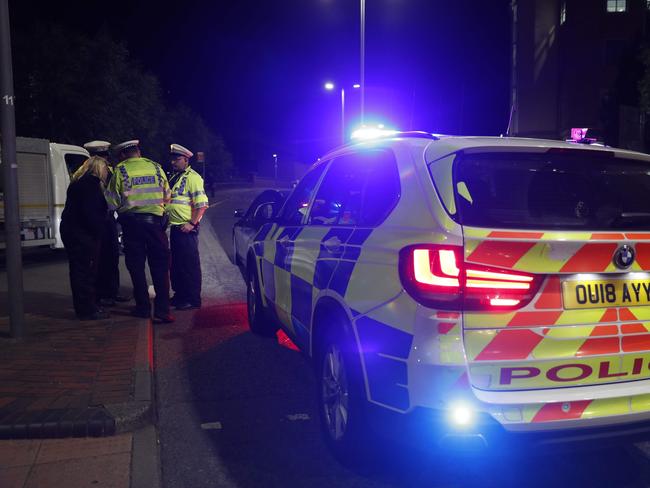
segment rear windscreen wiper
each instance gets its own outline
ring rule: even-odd
[[[650,225],[650,212],[622,212],[616,217],[612,221],[610,225],[612,227],[618,224],[624,224],[632,225],[637,224],[637,225],[641,222],[648,222]]]

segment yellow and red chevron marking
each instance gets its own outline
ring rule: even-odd
[[[505,424],[526,423],[538,423],[568,421],[582,419],[592,419],[650,412],[650,394],[628,396],[602,399],[582,400],[568,402],[498,406],[491,406],[487,409],[501,422]]]
[[[630,232],[626,233],[618,232],[593,232],[571,231],[548,231],[550,232],[528,231],[492,230],[480,228],[465,227],[463,231],[466,237],[485,239],[534,240],[550,240],[554,241],[558,240],[567,241],[602,240],[604,241],[611,240],[620,241],[618,240],[650,241],[650,232]]]
[[[560,268],[559,272],[575,273],[586,272],[598,272],[605,271],[611,264],[613,255],[617,247],[617,243],[589,243],[584,245]]]
[[[618,307],[620,308],[563,311],[559,310],[525,311],[506,314],[481,314],[467,314],[465,321],[464,342],[466,355],[470,365],[472,383],[479,388],[497,389],[512,389],[543,388],[617,382],[650,378],[650,307]],[[487,324],[486,319],[502,325]]]
[[[619,320],[616,308],[603,309],[556,310],[528,310],[500,313],[479,313],[469,312],[465,314],[464,326],[465,330],[474,329],[532,328],[530,327],[591,324],[615,322]],[[646,320],[646,318],[639,317],[640,320]],[[642,315],[650,315],[650,313]]]
[[[490,361],[503,361],[542,360],[566,358],[578,358],[644,351],[650,351],[650,321],[606,325],[579,325],[560,327],[511,328],[465,331],[465,347],[468,359],[475,362]]]
[[[534,416],[532,420],[533,423],[540,422],[545,422],[561,420],[579,419],[592,401],[588,400],[584,400],[582,401],[575,401],[568,404],[557,403],[547,404],[541,407]]]
[[[496,231],[472,228],[465,228],[465,259],[469,262],[491,266],[537,273],[583,273],[620,272],[612,262],[613,255],[621,242],[635,246],[637,257],[629,271],[641,271],[650,270],[650,243],[642,241],[650,241],[650,233],[556,232]]]
[[[542,285],[537,297],[524,309],[516,311],[503,313],[495,312],[486,313],[472,312],[465,313],[464,322],[464,329],[475,329],[554,326],[586,324],[650,320],[650,307],[645,306],[637,307],[618,307],[586,309],[575,309],[567,310],[563,309],[560,278],[556,276],[549,276]]]

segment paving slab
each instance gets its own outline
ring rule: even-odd
[[[23,340],[6,339],[9,329],[8,317],[0,317],[0,439],[106,436],[139,428],[149,422],[151,410],[151,370],[152,325],[149,320],[129,316],[129,303],[111,309],[111,318],[98,321],[80,321],[75,318],[70,307],[54,311],[44,305],[42,312],[26,313],[26,322],[31,334]]]

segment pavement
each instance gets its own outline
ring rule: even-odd
[[[99,321],[80,321],[76,319],[72,305],[67,259],[63,251],[23,249],[24,300],[26,337],[20,340],[10,339],[10,329],[6,271],[0,268],[0,488],[103,486],[121,488],[155,488],[161,485],[158,436],[155,424],[153,366],[154,356],[152,321],[131,317],[128,312],[133,303],[122,303],[110,308],[111,318]],[[241,193],[227,191],[212,203],[217,205]],[[240,204],[246,206],[258,190],[245,190]],[[123,285],[130,285],[130,279],[121,258],[121,280]],[[209,272],[204,274],[204,286],[210,291],[213,279]],[[234,312],[239,323],[244,316],[240,305]],[[130,294],[130,287],[125,286],[121,294]],[[175,325],[161,326],[172,332]]]
[[[59,251],[27,251],[24,256],[25,322],[29,334],[22,340],[10,339],[9,332],[6,273],[0,269],[0,487],[70,487],[99,485],[119,488],[158,486],[157,437],[151,422],[153,411],[153,335],[151,321],[129,316],[133,302],[122,303],[110,308],[111,318],[98,321],[79,321],[74,316],[65,254]],[[121,282],[126,285],[129,281],[122,258]]]

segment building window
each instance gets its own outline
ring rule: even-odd
[[[646,6],[649,11],[650,9],[650,0],[646,0]]]
[[[627,10],[627,0],[607,0],[607,12],[626,12]]]
[[[566,1],[564,1],[563,3],[562,1],[560,16],[560,25],[563,25],[566,21]],[[650,0],[646,0],[649,2],[650,2]]]

